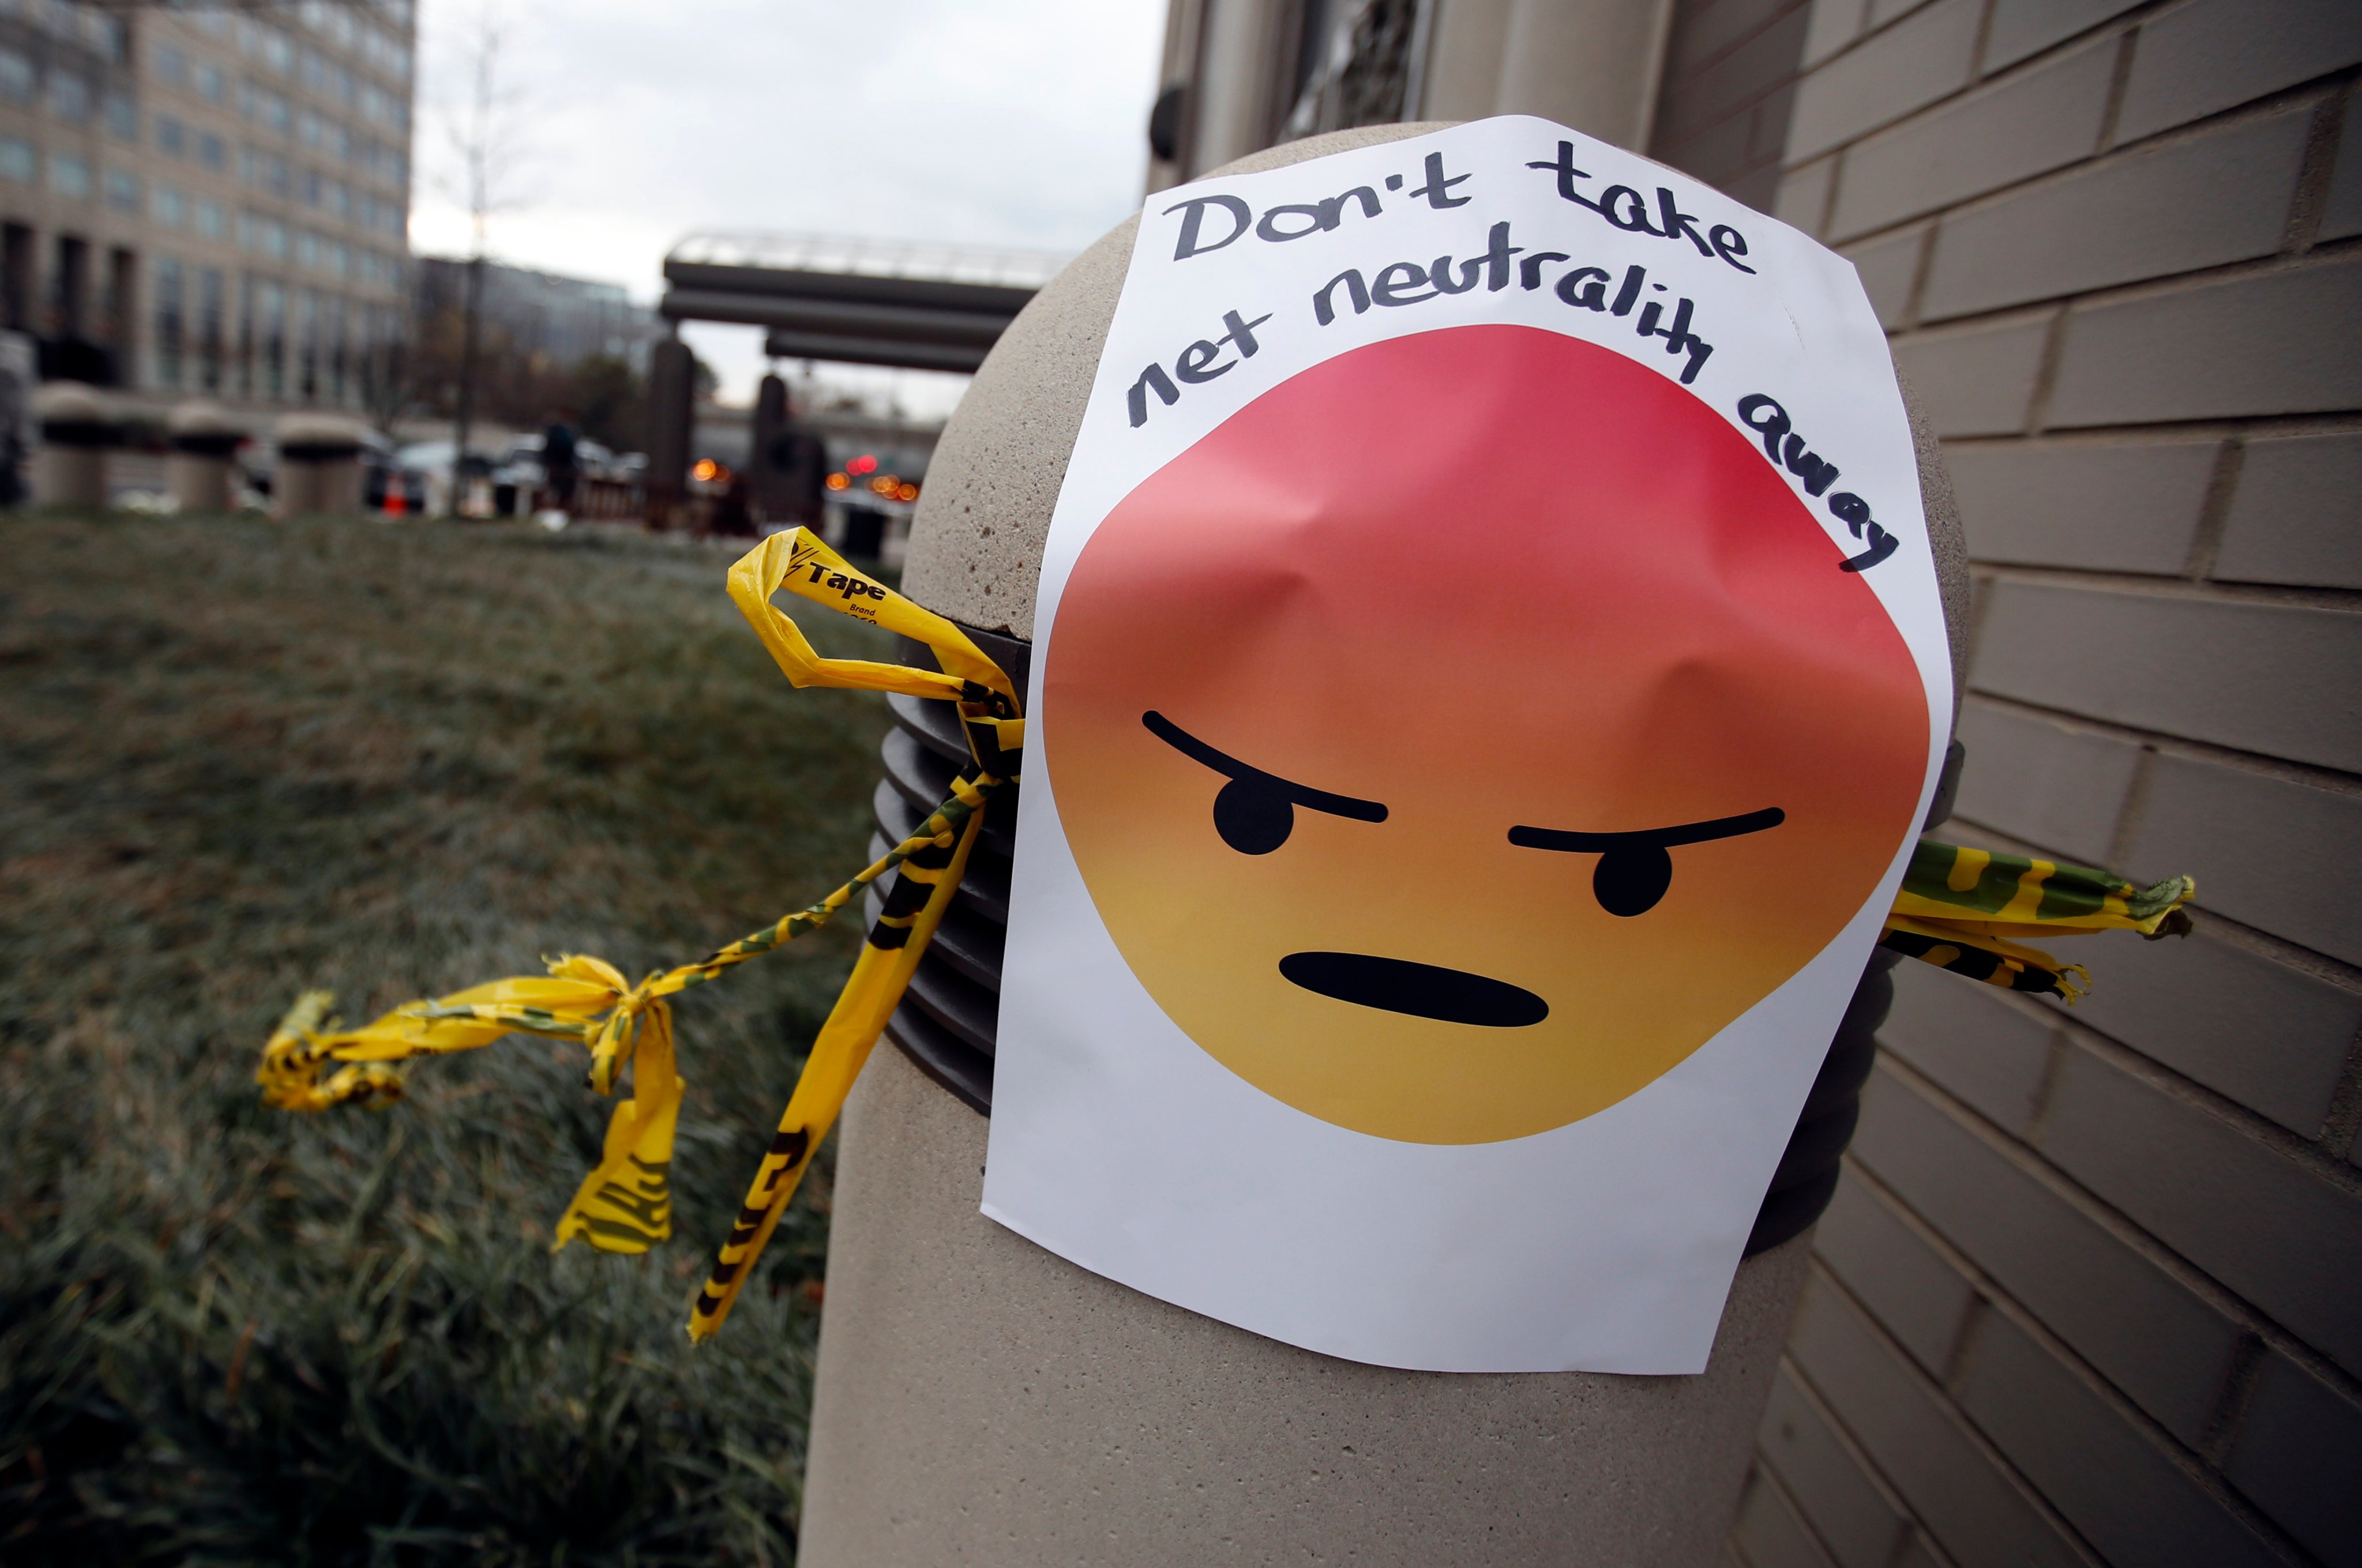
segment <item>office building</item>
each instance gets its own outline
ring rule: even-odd
[[[69,376],[143,394],[202,393],[248,405],[369,408],[392,389],[406,326],[414,22],[414,0],[309,0],[270,7],[87,6],[61,0],[0,0],[0,326],[36,338],[44,376]]]
[[[623,360],[637,373],[646,373],[650,345],[665,330],[654,309],[633,304],[622,285],[538,271],[489,261],[483,265],[479,316],[484,329],[534,371],[562,370],[591,356]],[[464,311],[469,264],[462,259],[416,258],[415,318],[423,324],[442,311]]]

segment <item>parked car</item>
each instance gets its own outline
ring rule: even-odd
[[[456,509],[451,502],[452,469],[456,447],[454,441],[444,439],[414,443],[403,447],[394,455],[398,466],[407,470],[415,470],[425,476],[425,488],[423,510],[435,514]],[[495,465],[492,454],[470,446],[460,476],[463,485],[489,480]]]
[[[494,471],[495,481],[538,489],[547,479],[542,458],[545,438],[539,434],[526,434],[512,438]],[[578,438],[576,449],[577,474],[585,479],[604,480],[613,478],[613,452],[602,443],[587,438]]]
[[[424,467],[405,462],[403,455],[416,448],[410,447],[396,449],[390,441],[371,432],[361,453],[364,510],[417,515],[429,512],[429,475]]]
[[[449,477],[456,447],[454,442],[447,439],[414,443],[401,447],[394,457],[401,466]],[[488,478],[495,466],[492,455],[480,448],[470,447],[463,471],[465,478]]]

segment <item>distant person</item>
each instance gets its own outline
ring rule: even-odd
[[[709,531],[712,535],[725,536],[753,536],[756,531],[751,502],[751,489],[744,473],[733,471],[722,494],[714,501],[710,513]]]
[[[579,479],[578,449],[579,438],[569,421],[568,411],[560,411],[545,428],[541,456],[549,508],[563,513],[570,513]]]

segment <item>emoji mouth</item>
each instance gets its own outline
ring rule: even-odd
[[[1341,1001],[1443,1021],[1487,1027],[1527,1027],[1541,1022],[1549,1014],[1545,999],[1521,988],[1486,977],[1446,967],[1361,954],[1309,951],[1290,954],[1279,961],[1281,976],[1298,987]]]

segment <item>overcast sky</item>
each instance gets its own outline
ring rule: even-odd
[[[516,103],[517,154],[499,181],[508,202],[490,226],[490,253],[502,261],[622,283],[646,303],[659,292],[661,258],[677,238],[699,229],[784,230],[1076,251],[1138,205],[1165,6],[1162,0],[423,0],[413,246],[425,254],[465,254],[469,229],[450,124],[464,97],[479,17],[490,13],[504,33],[498,76]],[[762,369],[757,329],[692,326],[690,341],[723,375],[725,398],[745,400]],[[919,406],[946,401],[948,377],[904,380],[905,401]]]

